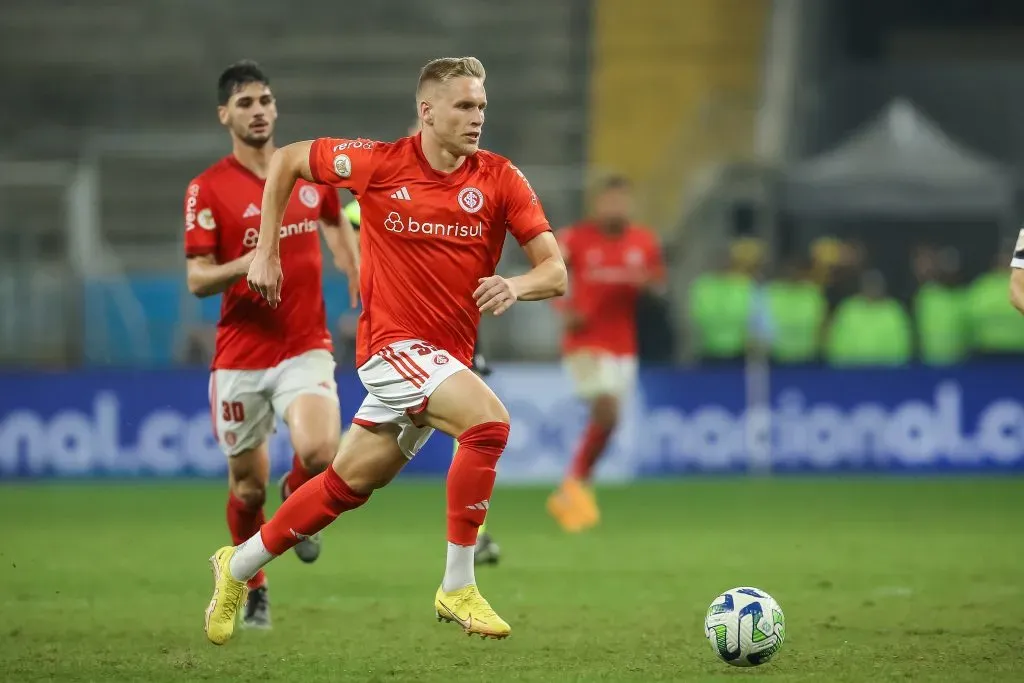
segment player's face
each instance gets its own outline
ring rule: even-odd
[[[277,116],[276,101],[268,86],[261,83],[248,83],[238,89],[231,97],[226,105],[218,107],[218,115],[221,123],[228,127],[234,137],[253,147],[263,147],[272,137]]]
[[[595,219],[612,229],[622,229],[629,223],[632,213],[632,192],[627,188],[621,187],[607,188],[596,197],[594,205]]]
[[[433,130],[443,148],[454,156],[470,156],[479,150],[479,142],[485,117],[484,112],[487,105],[486,94],[482,80],[472,77],[459,77],[437,86],[428,105],[425,121]]]

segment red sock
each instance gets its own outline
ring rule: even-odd
[[[289,497],[305,483],[311,479],[312,475],[305,469],[301,460],[297,454],[293,456],[292,467],[286,478],[285,489],[285,498]]]
[[[457,440],[459,445],[447,477],[447,499],[448,541],[457,545],[468,546],[475,545],[479,528],[485,518],[496,475],[495,467],[508,439],[510,426],[503,422],[488,422],[473,427],[460,434]]]
[[[262,505],[253,509],[247,506],[245,502],[230,492],[227,507],[227,521],[233,544],[238,545],[255,534],[265,522],[265,518]],[[249,588],[253,589],[263,586],[265,582],[265,575],[262,569],[248,581]]]
[[[603,453],[606,447],[612,432],[605,427],[591,421],[588,425],[579,444],[570,468],[570,476],[583,481],[589,481],[595,465]]]
[[[312,535],[324,529],[341,513],[358,507],[365,503],[370,496],[356,493],[344,482],[332,467],[328,467],[325,471],[317,475],[286,499],[276,513],[260,530],[264,546],[275,555],[280,555],[297,544],[300,539],[297,535]]]

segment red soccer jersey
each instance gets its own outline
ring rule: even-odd
[[[469,157],[449,175],[433,170],[422,153],[420,135],[391,142],[321,138],[312,143],[309,160],[312,176],[322,183],[349,189],[357,197],[361,210],[361,294],[364,307],[358,323],[356,362],[359,367],[386,344],[409,339],[421,339],[446,350],[467,366],[471,364],[480,314],[473,297],[479,278],[494,275],[508,229],[521,245],[551,229],[536,196],[523,175],[505,158],[483,150]]]
[[[569,285],[564,307],[574,311],[582,320],[581,328],[564,334],[563,348],[566,353],[585,348],[595,349],[618,355],[636,355],[637,349],[636,309],[642,279],[661,283],[666,275],[658,239],[649,229],[630,224],[619,236],[604,232],[592,223],[582,222],[559,231],[558,236],[560,247],[569,271]]]
[[[322,269],[319,230],[321,220],[334,224],[339,223],[340,203],[336,191],[300,180],[289,201],[281,230],[281,264],[287,275],[282,287],[285,295],[277,308],[273,309],[241,279],[223,292],[213,369],[267,369],[286,359],[314,349],[332,350],[331,338],[327,328],[322,289]],[[215,163],[190,183],[185,198],[185,251],[188,256],[213,254],[219,264],[239,258],[254,248],[258,239],[264,181],[247,169],[232,155]]]

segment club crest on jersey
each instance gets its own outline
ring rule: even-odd
[[[459,192],[457,200],[460,207],[465,211],[469,213],[476,213],[483,207],[484,201],[483,194],[477,189],[473,187],[465,187]]]
[[[335,172],[340,178],[348,178],[351,176],[352,168],[352,164],[348,155],[344,154],[339,154],[334,159],[333,164]]]
[[[434,364],[439,366],[447,364],[451,360],[447,355],[439,353],[434,356],[433,360]]]
[[[313,186],[305,185],[299,189],[299,198],[302,204],[311,209],[316,208],[320,202],[320,194]]]

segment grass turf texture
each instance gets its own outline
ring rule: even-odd
[[[1020,564],[1024,554],[1024,480],[958,479],[930,480],[698,480],[602,489],[599,494],[605,518],[601,528],[583,536],[562,535],[544,513],[545,489],[498,488],[490,521],[505,554],[501,567],[478,569],[479,584],[494,606],[513,626],[512,637],[504,643],[467,638],[456,626],[436,623],[431,605],[444,565],[444,497],[441,483],[401,482],[377,494],[366,508],[344,516],[325,533],[325,553],[315,565],[303,565],[290,553],[269,567],[274,631],[240,633],[221,649],[206,643],[201,625],[212,582],[206,558],[225,541],[223,487],[209,484],[0,485],[0,679],[12,681],[390,681],[511,680],[592,681],[723,680],[752,675],[775,681],[1012,681],[1024,671],[1024,602]],[[769,590],[786,611],[788,640],[774,661],[756,670],[734,670],[716,659],[702,632],[704,611],[717,593],[742,584]]]

